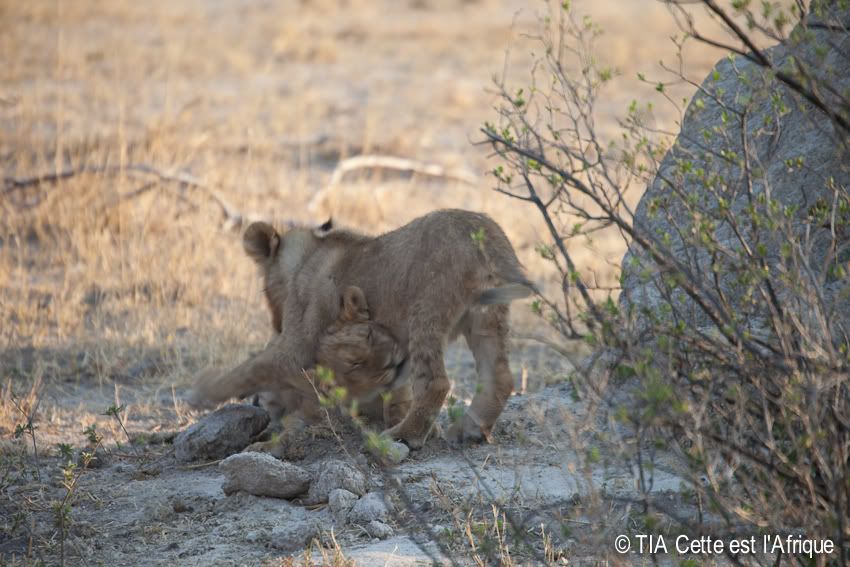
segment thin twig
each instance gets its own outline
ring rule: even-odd
[[[219,459],[217,460],[211,461],[197,464],[187,465],[180,467],[181,470],[190,470],[204,468],[212,466],[220,463],[225,459]]]

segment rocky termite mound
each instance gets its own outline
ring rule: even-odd
[[[771,301],[806,317],[815,310],[837,315],[828,323],[845,327],[850,318],[850,309],[844,298],[848,281],[837,268],[848,259],[847,203],[850,184],[849,134],[837,121],[776,78],[776,72],[743,56],[729,57],[720,60],[689,104],[678,136],[636,208],[633,228],[678,266],[678,273],[698,285],[705,304],[700,305],[674,281],[664,280],[672,271],[652,257],[643,247],[633,242],[623,261],[623,291],[619,301],[634,315],[639,329],[645,329],[654,320],[679,318],[693,327],[715,326],[705,308],[733,313],[738,323],[758,333],[761,322],[770,315],[766,300],[751,297],[749,269],[762,263],[772,282]],[[827,106],[844,115],[840,93],[850,90],[850,36],[831,25],[821,25],[811,16],[808,28],[794,30],[787,41],[762,52],[774,69],[793,69],[797,63],[817,75],[811,78]],[[805,267],[796,266],[793,258],[804,258]]]

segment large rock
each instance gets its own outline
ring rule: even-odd
[[[364,474],[354,465],[348,462],[332,459],[318,464],[315,476],[315,481],[311,484],[307,500],[311,504],[327,502],[331,491],[338,489],[344,489],[359,496],[365,494],[367,490],[367,480]]]
[[[752,250],[765,256],[778,297],[803,317],[813,310],[806,299],[783,282],[783,244],[786,252],[789,241],[807,248],[813,278],[828,307],[836,307],[844,322],[850,320],[850,306],[842,292],[848,291],[848,277],[833,277],[835,263],[847,263],[849,254],[828,258],[833,243],[840,247],[850,241],[850,228],[838,228],[834,243],[829,225],[812,216],[813,210],[824,205],[829,207],[847,197],[850,186],[850,161],[847,150],[850,136],[813,105],[794,94],[756,64],[743,57],[719,61],[687,108],[680,134],[639,203],[633,220],[636,232],[666,248],[703,289],[710,303],[722,305],[721,297],[713,288],[716,271],[720,289],[732,307],[723,309],[756,328],[766,315],[765,304],[757,292],[755,302],[748,297],[745,271],[758,263],[747,259],[740,236]],[[623,291],[620,303],[638,317],[638,335],[651,317],[669,318],[672,305],[680,318],[697,327],[711,327],[707,313],[679,289],[667,287],[658,264],[635,242],[623,260]],[[850,34],[814,26],[804,34],[797,30],[787,42],[765,51],[778,68],[792,69],[792,55],[843,93],[850,91]],[[747,211],[753,204],[761,217],[789,215],[790,238],[766,221],[753,230]],[[714,226],[707,229],[727,252],[713,256],[703,247],[693,245],[700,230],[710,220]],[[840,108],[833,95],[821,87],[820,94]],[[740,221],[735,231],[724,211]]]
[[[261,432],[265,429],[270,420],[268,413],[261,408],[249,405],[228,404],[202,419],[177,435],[174,441],[175,455],[178,461],[187,462],[198,460],[213,460],[227,457],[242,450]]]
[[[234,454],[220,463],[219,467],[226,477],[222,487],[225,494],[231,494],[238,491],[243,491],[256,496],[263,496],[281,498],[291,498],[305,492],[310,487],[311,475],[307,471],[293,464],[280,461],[272,456],[264,453],[249,452]]]
[[[398,465],[408,458],[410,451],[409,447],[403,443],[394,441],[390,441],[385,447],[375,448],[371,448],[370,451],[381,463],[392,465]]]

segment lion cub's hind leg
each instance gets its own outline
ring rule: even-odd
[[[491,305],[484,307],[472,307],[466,316],[462,331],[475,360],[478,377],[478,386],[470,406],[462,417],[450,427],[446,437],[450,442],[475,442],[488,439],[495,423],[513,390],[514,384],[508,361],[507,339],[508,331],[508,305]]]

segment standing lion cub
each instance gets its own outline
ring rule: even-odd
[[[400,228],[375,238],[345,230],[293,228],[282,234],[266,223],[253,223],[246,231],[243,242],[246,252],[259,265],[275,329],[279,332],[265,350],[218,378],[200,385],[197,396],[216,402],[253,393],[259,383],[287,388],[302,379],[304,369],[315,365],[321,335],[339,317],[341,290],[356,285],[368,297],[371,320],[385,328],[408,355],[403,372],[413,386],[413,402],[403,419],[385,432],[415,448],[422,447],[450,388],[442,355],[445,343],[463,334],[475,358],[479,384],[469,409],[448,433],[450,440],[478,440],[489,434],[514,387],[507,359],[508,302],[531,294],[533,287],[526,278],[513,249],[501,228],[486,215],[460,210],[442,210],[425,215]]]

